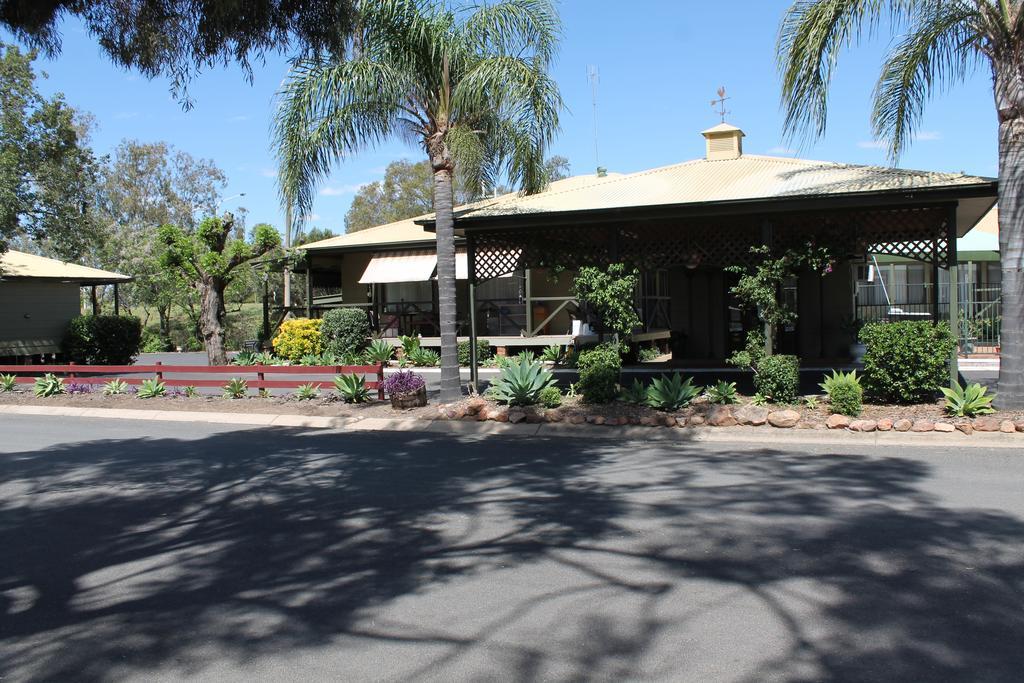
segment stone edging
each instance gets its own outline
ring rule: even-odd
[[[612,417],[601,415],[563,414],[557,409],[507,407],[497,405],[482,398],[476,397],[456,404],[438,406],[438,419],[447,420],[475,419],[481,421],[536,424],[567,422],[571,424],[588,424],[614,426],[633,425],[675,427],[724,427],[745,426],[758,427],[768,425],[782,430],[801,426],[801,413],[791,409],[772,410],[768,408],[749,404],[736,407],[721,405],[713,406],[706,415],[692,415],[685,418],[669,415],[645,416],[640,418]],[[818,430],[826,429],[865,433],[875,432],[952,433],[958,431],[967,435],[978,432],[1024,433],[1024,419],[1015,421],[984,417],[959,419],[954,421],[922,419],[860,419],[834,414],[828,417],[823,425],[813,425]]]

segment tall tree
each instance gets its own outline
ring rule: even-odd
[[[439,304],[442,359],[441,400],[457,400],[461,394],[456,339],[455,266],[453,180],[457,170],[474,190],[494,186],[502,175],[531,193],[544,187],[544,153],[556,131],[562,103],[557,87],[548,74],[560,31],[560,22],[550,0],[504,0],[493,4],[454,10],[444,5],[407,0],[361,0],[357,4],[357,30],[349,60],[313,58],[295,59],[280,95],[280,105],[275,121],[275,142],[280,165],[279,179],[283,204],[298,206],[307,215],[318,183],[340,159],[395,135],[418,143],[427,155],[433,176],[433,204],[436,216]]]
[[[345,218],[346,232],[353,232],[405,219],[430,212],[433,205],[433,173],[428,160],[415,163],[406,160],[399,160],[388,164],[383,179],[366,184],[357,191]]]
[[[224,365],[227,361],[225,345],[225,291],[231,283],[240,267],[280,246],[280,235],[271,225],[263,224],[255,225],[250,242],[233,236],[234,220],[230,213],[222,219],[214,217],[204,219],[195,230],[189,230],[173,225],[164,225],[159,230],[159,239],[166,248],[162,256],[162,265],[173,272],[198,291],[200,298],[199,326],[210,365]]]
[[[49,250],[64,258],[77,258],[96,240],[96,231],[90,210],[90,201],[96,180],[97,162],[88,144],[89,120],[67,105],[60,93],[47,100],[36,89],[34,65],[35,52],[22,53],[16,46],[4,45],[0,65],[0,252],[6,249],[7,240],[20,236],[46,243]]]
[[[778,49],[783,80],[782,96],[788,132],[822,136],[826,127],[829,86],[840,52],[855,43],[864,32],[886,22],[902,33],[887,56],[874,92],[872,120],[875,136],[886,141],[894,162],[909,143],[929,97],[943,88],[964,80],[981,66],[991,74],[998,131],[999,167],[999,224],[1002,271],[1002,349],[998,388],[999,404],[1005,408],[1024,408],[1024,117],[1024,2],[1019,0],[801,0],[788,9],[781,26]]]
[[[123,140],[102,169],[98,185],[95,212],[104,236],[97,260],[106,267],[132,274],[136,280],[123,286],[122,299],[129,311],[138,305],[154,308],[159,317],[161,335],[169,335],[172,308],[176,305],[185,310],[196,293],[182,285],[181,280],[161,265],[163,246],[157,235],[159,226],[169,224],[192,230],[196,225],[198,216],[216,213],[221,193],[226,185],[226,176],[212,161],[196,158],[163,142],[145,143],[133,140]]]
[[[399,160],[391,163],[387,166],[383,180],[366,184],[357,191],[345,218],[346,232],[353,232],[409,218],[431,212],[433,208],[433,173],[429,161],[411,162],[407,160]],[[570,170],[569,159],[557,155],[548,159],[544,165],[545,178],[548,183],[568,177]],[[473,191],[457,173],[454,182],[454,203],[458,205],[465,204],[479,198],[479,194]],[[506,187],[500,186],[496,188],[482,188],[499,193],[509,192]]]
[[[251,59],[261,60],[267,53],[294,49],[299,52],[340,52],[351,27],[352,8],[349,0],[0,0],[0,23],[20,40],[53,56],[59,52],[61,46],[60,25],[68,18],[78,18],[115,64],[137,70],[149,78],[160,76],[168,78],[175,93],[185,99],[188,82],[199,70],[225,65],[233,61],[241,66],[251,80]]]

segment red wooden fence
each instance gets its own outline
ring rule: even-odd
[[[320,388],[333,386],[333,376],[345,374],[358,374],[375,378],[366,382],[367,389],[376,389],[380,400],[385,399],[382,384],[384,377],[384,365],[336,366],[280,366],[276,365],[216,366],[164,365],[159,361],[152,365],[80,365],[72,363],[65,365],[0,365],[0,374],[15,374],[19,383],[30,384],[45,373],[63,375],[79,384],[103,384],[117,377],[128,384],[139,385],[145,378],[120,376],[127,374],[151,374],[169,387],[222,387],[229,378],[245,378],[248,386],[255,389],[283,388],[292,389],[310,383]],[[331,375],[329,380],[267,379],[265,375]],[[223,379],[193,379],[167,378],[167,374],[200,374],[221,375]],[[247,378],[253,375],[257,376],[253,381]]]

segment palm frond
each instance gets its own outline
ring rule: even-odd
[[[915,0],[798,0],[787,11],[782,22],[777,42],[777,50],[782,78],[782,101],[785,114],[784,127],[788,135],[805,134],[817,137],[825,132],[827,118],[828,92],[840,51],[857,42],[864,32],[873,30],[885,17],[898,24],[914,8]]]
[[[485,49],[494,54],[513,56],[535,55],[545,68],[553,61],[562,32],[562,24],[551,0],[505,0],[494,4],[477,5],[465,22],[463,31],[469,42],[481,50]]]
[[[872,121],[875,137],[887,141],[890,159],[896,161],[912,139],[927,100],[936,90],[962,81],[978,65],[980,36],[978,32],[979,15],[976,8],[966,3],[922,2],[911,20],[912,31],[898,42],[888,55],[874,94]]]

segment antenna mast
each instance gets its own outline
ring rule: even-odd
[[[597,65],[588,65],[587,70],[588,81],[591,87],[592,97],[593,119],[594,153],[595,151],[595,167],[600,174],[599,150],[598,139],[598,88],[600,79]]]

